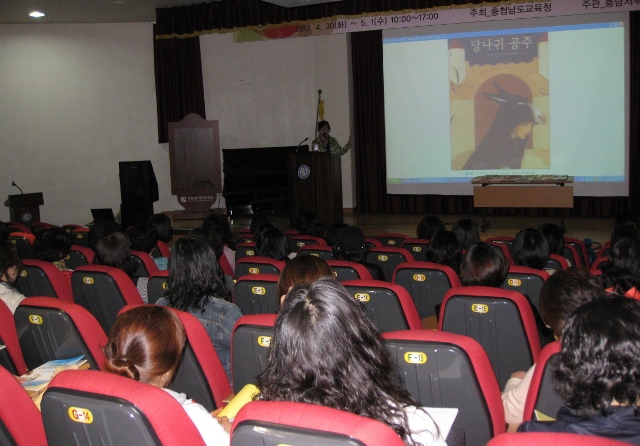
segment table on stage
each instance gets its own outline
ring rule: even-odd
[[[507,207],[522,208],[526,207],[539,208],[573,208],[573,177],[564,175],[486,175],[473,178],[472,183],[474,187],[474,207],[481,208],[483,217],[481,227],[482,233],[488,228],[490,223],[486,218],[486,209],[494,207]],[[564,232],[564,209],[561,216],[561,227]]]

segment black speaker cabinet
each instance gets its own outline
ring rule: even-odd
[[[159,200],[158,185],[151,162],[147,160],[145,161],[124,161],[119,163],[119,171],[121,195],[121,204],[126,205],[152,203]]]

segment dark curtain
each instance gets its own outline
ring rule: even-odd
[[[168,143],[168,123],[181,121],[187,114],[196,113],[206,120],[200,46],[199,37],[189,38],[154,39],[154,55],[156,90],[158,130],[158,143]],[[156,28],[154,25],[154,36]]]
[[[386,195],[386,179],[383,95],[382,39],[380,31],[355,33],[351,35],[354,95],[354,115],[357,146],[356,159],[356,196],[357,210],[365,212],[387,212],[432,213],[441,214],[482,212],[473,209],[473,196],[419,195]],[[560,216],[564,211],[567,215],[609,217],[629,211],[640,215],[640,154],[638,129],[640,124],[640,12],[630,12],[630,116],[629,197],[574,197],[574,210],[551,209],[507,208],[489,209],[488,214],[510,215],[523,214],[527,215]]]

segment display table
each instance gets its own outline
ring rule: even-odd
[[[573,184],[573,176],[533,175],[519,176],[513,175],[487,175],[473,178],[472,183],[474,187],[474,207],[482,209],[483,218],[481,226],[482,233],[488,228],[490,223],[486,218],[486,209],[494,207],[533,208],[573,208],[573,186],[568,184]],[[561,217],[561,227],[564,232],[564,211]]]

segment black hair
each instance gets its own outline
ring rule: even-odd
[[[640,239],[640,233],[637,227],[631,226],[626,226],[615,229],[611,235],[610,244],[612,245],[616,243],[619,239],[625,238]]]
[[[325,120],[321,120],[323,121],[319,121],[317,125],[317,129],[320,130],[325,126],[327,126],[330,132],[331,128],[329,122]]]
[[[207,216],[203,222],[202,227],[207,228],[211,228],[215,230],[218,234],[223,244],[227,244],[230,248],[234,249],[234,242],[232,233],[230,225],[228,218],[224,215],[219,213],[212,213]]]
[[[150,253],[156,248],[158,240],[158,233],[154,225],[150,223],[139,223],[127,229],[127,235],[129,236],[131,244],[131,249],[137,251],[141,251],[146,253]]]
[[[558,225],[551,223],[545,223],[537,229],[548,241],[550,254],[554,254],[562,256],[564,252],[564,235],[562,229]]]
[[[327,230],[327,233],[325,239],[327,243],[329,246],[333,246],[335,242],[336,238],[336,235],[339,230],[350,225],[343,223],[336,223]]]
[[[135,274],[138,265],[131,255],[130,248],[130,241],[127,235],[122,232],[115,232],[97,241],[95,252],[94,264],[109,266],[117,268],[123,271],[131,277]]]
[[[18,274],[22,268],[22,262],[18,255],[16,245],[7,240],[0,240],[0,276],[6,276],[10,268],[16,266],[18,269]]]
[[[273,225],[273,215],[271,212],[264,210],[257,210],[254,214],[250,223],[250,232],[255,235],[259,230],[259,225],[265,223],[269,223]]]
[[[435,236],[438,231],[444,229],[444,224],[440,218],[435,215],[431,214],[424,217],[418,225],[416,230],[417,238],[422,239],[427,239],[429,240]]]
[[[318,213],[314,212],[309,212],[302,215],[299,222],[297,229],[300,234],[304,235],[308,235],[318,237],[324,237],[325,227],[324,222],[322,218]]]
[[[73,243],[71,235],[62,228],[60,227],[51,227],[37,233],[33,245],[34,254],[37,259],[49,262],[54,262],[63,261],[67,256]]]
[[[614,292],[622,294],[626,293],[631,288],[636,287],[640,288],[640,240],[628,237],[617,240],[611,247],[609,254],[609,260],[602,264],[602,281],[605,288],[613,288]]]
[[[585,413],[600,413],[604,415],[606,410],[614,401],[623,406],[636,406],[640,393],[640,300],[621,297],[594,300],[580,307],[569,317],[563,329],[561,340],[561,350],[554,365],[555,388],[567,406]]]
[[[565,323],[570,314],[578,307],[595,299],[602,298],[606,296],[598,277],[594,276],[586,269],[574,266],[566,270],[559,270],[548,278],[543,285],[539,297],[539,306],[541,315],[545,322],[556,335],[560,334]]]
[[[149,222],[151,224],[155,227],[158,234],[158,239],[166,243],[170,243],[173,238],[173,230],[171,224],[171,219],[166,215],[162,213],[157,213],[150,217]]]
[[[452,231],[444,230],[439,230],[431,240],[425,252],[425,257],[427,261],[451,267],[458,275],[460,271],[460,265],[462,256],[461,251],[460,244],[456,236]]]
[[[8,240],[11,232],[11,230],[8,224],[3,222],[0,222],[0,240]]]
[[[477,225],[473,220],[464,218],[466,219],[460,219],[453,225],[452,230],[459,242],[462,250],[467,251],[474,245],[481,241],[479,229]]]
[[[225,287],[223,279],[220,275],[220,269],[215,252],[208,242],[202,237],[185,236],[179,239],[173,245],[169,272],[168,289],[166,296],[169,306],[183,311],[198,310],[203,309],[209,297],[227,298],[228,292]]]
[[[87,240],[88,245],[91,249],[95,251],[97,243],[103,238],[121,230],[120,226],[116,222],[104,221],[98,221],[92,225],[89,229]]]
[[[288,238],[286,236],[282,231],[274,227],[261,231],[254,240],[256,244],[256,254],[259,256],[268,257],[276,260],[280,260],[284,261],[288,260],[289,248]]]
[[[463,258],[460,269],[460,279],[463,286],[481,286],[500,287],[506,279],[509,269],[509,263],[504,254],[499,248],[484,242],[479,242],[471,248]]]
[[[528,228],[520,231],[515,236],[511,253],[514,261],[514,264],[527,267],[541,270],[545,268],[547,260],[549,259],[549,244],[546,238],[538,231],[532,228]]]
[[[390,426],[406,441],[412,443],[407,418],[403,407],[419,405],[408,392],[397,385],[397,373],[378,330],[359,303],[335,279],[322,277],[311,284],[299,284],[290,290],[277,317],[264,371],[256,378],[261,392],[257,398],[261,400],[303,402],[335,408],[378,420]]]

